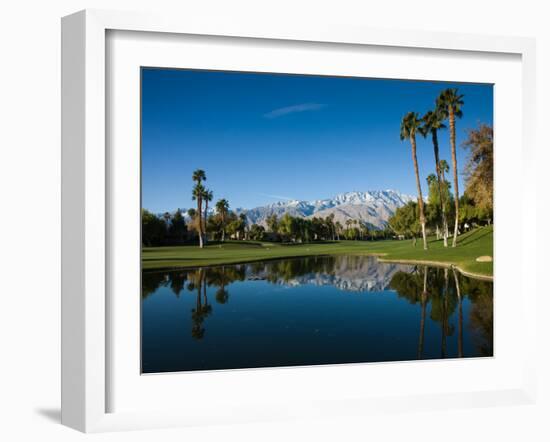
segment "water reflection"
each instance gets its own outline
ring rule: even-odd
[[[445,269],[422,266],[417,266],[410,272],[399,272],[395,273],[389,286],[395,290],[399,296],[404,298],[413,304],[419,304],[421,308],[420,326],[418,350],[417,355],[420,360],[423,356],[424,327],[428,302],[431,306],[430,319],[439,324],[441,332],[440,336],[440,358],[447,358],[447,345],[448,339],[456,335],[457,345],[457,357],[463,357],[464,326],[463,299],[465,293],[471,302],[471,307],[469,324],[477,345],[479,356],[493,356],[493,302],[492,283],[464,277],[454,269]],[[457,312],[456,330],[454,325],[449,320]]]
[[[229,334],[242,334],[240,344],[245,347],[249,342],[252,353],[257,345],[253,334],[270,334],[273,344],[285,346],[292,338],[286,330],[294,330],[297,341],[311,348],[321,344],[319,332],[321,326],[329,330],[334,326],[357,335],[357,341],[348,333],[346,348],[354,344],[358,348],[346,350],[346,357],[340,361],[328,354],[324,357],[320,347],[307,357],[283,354],[290,362],[257,364],[235,361],[225,364],[221,359],[214,363],[207,362],[215,357],[185,342],[185,338],[178,336],[180,348],[196,351],[202,362],[196,366],[203,369],[274,365],[301,365],[300,361],[341,362],[483,356],[493,356],[493,304],[492,283],[464,277],[454,269],[379,263],[374,257],[354,256],[319,256],[199,268],[167,272],[144,272],[142,276],[143,318],[145,319],[143,333],[144,342],[157,352],[172,345],[158,339],[158,331],[148,332],[153,326],[171,327],[165,320],[169,313],[165,301],[156,308],[148,307],[147,300],[168,289],[177,300],[186,292],[195,297],[192,303],[187,302],[188,320],[181,318],[181,322],[189,324],[188,335],[193,341],[203,342],[211,325],[216,332],[211,345],[232,345]],[[411,356],[409,341],[414,316],[417,324],[415,356]],[[318,317],[307,310],[292,310],[297,303],[303,309],[305,301],[317,303]],[[369,344],[375,355],[362,357],[358,346]],[[393,347],[381,349],[375,341],[377,336],[379,341],[392,340]],[[349,295],[375,297],[365,302],[350,300]],[[265,329],[268,320],[274,328],[284,326],[284,334]],[[340,322],[339,317],[353,317],[353,321]],[[378,318],[368,320],[375,310],[379,309]],[[330,342],[337,333],[333,331],[325,337]],[[233,306],[247,315],[236,316]],[[388,318],[386,323],[380,320],[380,313]],[[158,367],[150,371],[171,371]],[[198,368],[184,366],[177,370]],[[180,308],[181,304],[173,304],[173,308]],[[231,317],[233,322],[221,322]],[[292,298],[284,297],[293,292]]]

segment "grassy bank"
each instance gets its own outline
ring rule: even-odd
[[[204,249],[194,246],[168,247],[143,248],[142,260],[144,269],[164,269],[236,263],[290,257],[332,254],[372,254],[383,255],[383,259],[401,261],[422,261],[457,266],[465,272],[492,277],[493,271],[492,263],[476,263],[476,258],[482,255],[493,255],[493,227],[483,227],[460,236],[457,248],[444,248],[442,242],[431,239],[428,252],[422,249],[420,239],[414,248],[410,240],[402,241],[389,240],[385,241],[344,241],[308,244],[284,245],[279,243],[234,241],[207,245]]]

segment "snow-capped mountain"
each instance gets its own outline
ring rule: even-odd
[[[310,201],[301,201],[297,200],[276,202],[268,205],[249,209],[237,209],[237,213],[245,213],[249,224],[255,223],[264,225],[268,216],[275,214],[279,217],[287,213],[293,216],[306,218],[317,217],[324,217],[334,214],[335,220],[344,224],[347,219],[356,219],[372,228],[383,229],[389,218],[394,214],[396,209],[405,205],[410,201],[416,201],[415,197],[392,190],[374,190],[364,192],[356,191],[339,194],[333,198]]]

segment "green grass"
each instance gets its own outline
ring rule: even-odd
[[[483,255],[493,256],[493,227],[489,226],[476,229],[459,237],[458,247],[444,248],[442,241],[438,241],[433,238],[429,240],[429,251],[423,251],[421,239],[414,248],[410,240],[362,241],[345,241],[289,245],[275,243],[248,241],[230,241],[223,243],[210,244],[201,250],[198,246],[160,247],[143,248],[142,261],[143,269],[165,269],[237,263],[291,257],[334,254],[363,255],[373,254],[382,255],[386,260],[423,261],[458,266],[462,271],[485,276],[493,276],[493,264],[476,262],[477,257]]]

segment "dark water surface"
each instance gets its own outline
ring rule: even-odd
[[[421,266],[381,263],[373,257],[357,256],[319,256],[164,272],[143,272],[142,279],[142,373],[179,371],[386,361],[445,358],[493,356],[493,283],[464,277],[453,270]]]

